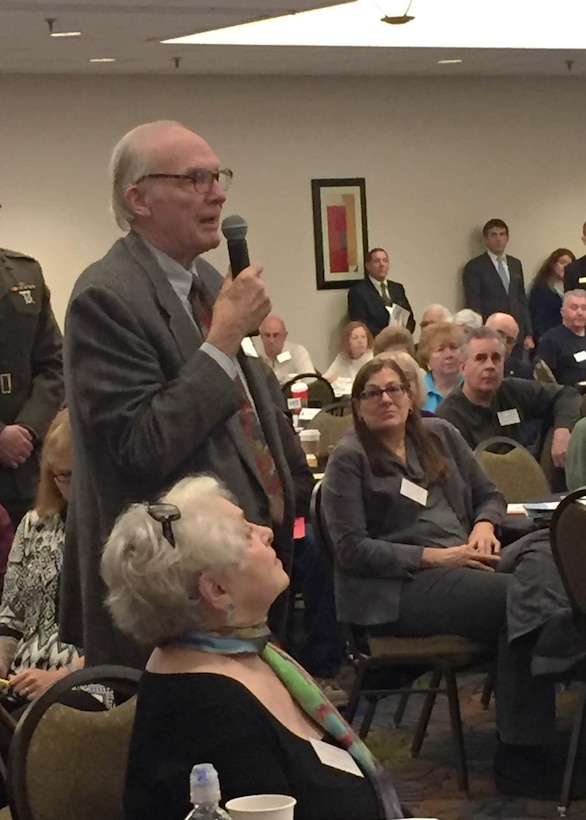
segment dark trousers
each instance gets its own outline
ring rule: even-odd
[[[292,588],[302,593],[305,608],[304,617],[305,642],[301,656],[301,662],[314,677],[333,677],[338,671],[344,655],[344,636],[336,618],[332,571],[319,550],[311,525],[307,524],[305,538],[295,540],[295,546],[292,579]]]
[[[500,739],[505,743],[521,745],[546,745],[553,741],[555,725],[555,690],[553,682],[530,675],[531,641],[509,643],[506,626],[506,602],[510,576],[502,573],[487,572],[468,568],[433,568],[420,571],[402,587],[398,622],[369,628],[371,634],[410,637],[423,637],[440,634],[458,635],[495,648],[497,655],[496,706],[497,714],[497,729]]]

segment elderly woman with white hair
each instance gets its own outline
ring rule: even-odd
[[[143,644],[155,646],[141,680],[128,764],[125,797],[125,820],[182,820],[189,811],[189,774],[194,763],[211,762],[218,772],[224,800],[255,793],[285,793],[297,798],[296,820],[353,820],[357,817],[392,818],[403,816],[391,781],[303,669],[271,642],[266,622],[268,608],[288,584],[288,578],[271,545],[273,536],[271,529],[249,522],[215,478],[200,476],[180,480],[158,504],[133,504],[118,520],[105,547],[101,570],[108,589],[107,604],[118,627]],[[345,759],[344,765],[330,764],[332,748]]]

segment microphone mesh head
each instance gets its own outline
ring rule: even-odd
[[[221,229],[226,240],[231,241],[243,240],[246,236],[248,227],[247,223],[244,218],[238,215],[231,215],[224,219],[221,224]]]

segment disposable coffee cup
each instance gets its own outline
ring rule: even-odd
[[[301,406],[306,406],[308,398],[308,385],[304,382],[295,382],[290,389],[290,394],[293,399],[299,399],[301,402]]]
[[[284,795],[261,794],[235,798],[226,802],[226,808],[232,820],[294,820],[294,808],[297,802],[295,798]]]
[[[320,431],[316,429],[302,429],[299,434],[299,437],[302,448],[306,454],[310,454],[317,455],[319,451]]]

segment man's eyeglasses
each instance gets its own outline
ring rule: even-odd
[[[172,547],[176,546],[175,536],[172,527],[172,521],[178,521],[181,517],[181,513],[178,507],[174,505],[165,503],[155,503],[147,505],[147,512],[154,520],[161,524],[163,535]]]
[[[206,169],[194,169],[184,174],[156,173],[151,173],[141,176],[135,183],[137,185],[145,179],[171,179],[186,180],[192,183],[194,190],[198,193],[204,195],[209,193],[212,187],[214,182],[218,182],[221,188],[225,191],[229,188],[233,178],[233,174],[232,170],[226,168],[218,171],[213,171]]]
[[[54,472],[54,479],[58,482],[62,484],[71,484],[72,472],[70,469],[69,471]]]
[[[397,400],[401,396],[405,394],[408,389],[408,385],[401,383],[388,384],[384,389],[374,385],[368,387],[360,393],[360,399],[366,401],[381,401],[383,394],[385,394],[393,400]]]

